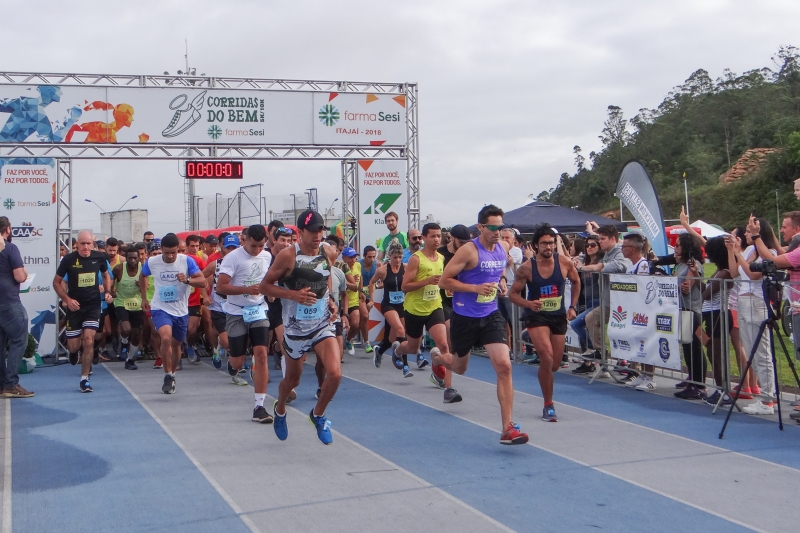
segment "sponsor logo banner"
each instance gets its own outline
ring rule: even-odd
[[[406,174],[407,170],[406,161],[397,161],[363,160],[358,162],[359,198],[358,234],[359,238],[358,244],[359,250],[363,250],[364,246],[371,245],[378,247],[384,238],[390,232],[386,229],[385,220],[385,215],[390,212],[395,212],[399,215],[398,227],[402,232],[406,232],[408,223],[407,206]]]
[[[628,275],[610,275],[610,283],[612,288],[610,304],[611,314],[607,330],[610,339],[612,356],[625,359],[633,359],[640,363],[680,370],[681,366],[677,335],[678,328],[677,319],[679,315],[677,282],[675,278]],[[639,286],[644,289],[640,291],[613,289],[614,286],[621,287]]]

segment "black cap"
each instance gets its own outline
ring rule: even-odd
[[[211,245],[217,245],[219,242],[217,237],[212,234],[209,234],[205,239],[205,243]]]
[[[297,225],[298,229],[303,229],[311,231],[318,231],[321,229],[330,229],[325,224],[323,217],[318,212],[311,210],[306,210],[300,214],[297,220]]]
[[[451,228],[450,233],[451,237],[453,237],[462,241],[467,241],[471,239],[469,231],[467,227],[461,224],[457,224]]]

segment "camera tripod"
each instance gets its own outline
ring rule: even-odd
[[[751,371],[752,363],[763,335],[769,330],[770,348],[770,356],[772,361],[778,412],[779,429],[784,430],[780,400],[780,389],[774,341],[775,334],[777,330],[777,337],[786,356],[788,364],[791,369],[798,387],[800,387],[800,379],[790,353],[787,349],[778,325],[776,307],[781,304],[778,296],[781,286],[774,271],[764,273],[762,281],[762,290],[767,309],[767,318],[761,322],[758,333],[748,358],[746,365],[741,374],[740,385],[733,396],[727,416],[719,434],[719,439],[722,439],[730,418],[735,407],[748,372]]]

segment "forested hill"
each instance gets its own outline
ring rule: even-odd
[[[700,218],[727,228],[743,223],[752,210],[774,223],[776,216],[776,188],[779,192],[780,211],[800,209],[800,204],[792,194],[793,180],[800,176],[800,50],[792,46],[782,46],[772,58],[772,66],[749,71],[739,75],[727,69],[714,81],[704,69],[697,70],[681,85],[673,89],[656,109],[641,109],[633,118],[625,119],[622,108],[611,105],[600,136],[604,148],[585,156],[579,146],[574,146],[576,173],[563,173],[556,188],[540,193],[539,199],[596,213],[619,209],[619,203],[614,194],[621,169],[628,160],[637,159],[644,163],[654,180],[666,218],[676,218],[684,199],[684,172],[688,183],[692,220]],[[719,185],[719,178],[750,148],[778,148],[756,170],[730,184]]]

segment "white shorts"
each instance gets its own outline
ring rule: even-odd
[[[298,360],[306,353],[312,351],[315,345],[325,339],[330,338],[336,338],[335,325],[330,323],[315,332],[301,337],[295,336],[285,333],[284,336],[283,346],[287,355],[293,359]]]

